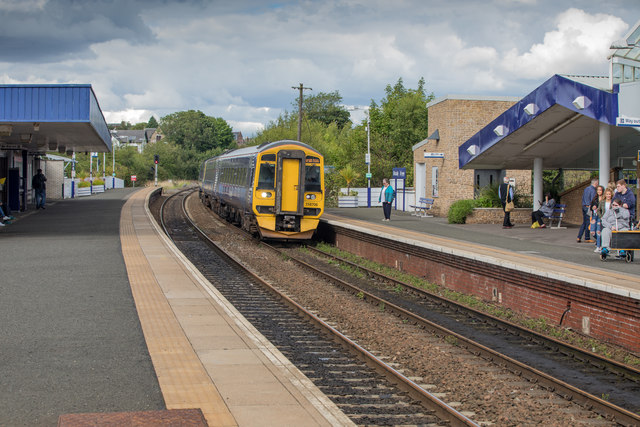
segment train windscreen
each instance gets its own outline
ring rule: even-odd
[[[258,185],[257,189],[271,189],[271,190],[275,188],[275,172],[276,168],[275,164],[267,163],[262,163],[260,166],[259,176],[258,181]]]
[[[305,165],[305,192],[322,192],[320,170],[320,166],[315,166]]]

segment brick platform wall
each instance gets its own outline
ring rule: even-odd
[[[491,301],[532,318],[546,318],[552,324],[558,324],[568,306],[572,309],[565,315],[562,325],[595,337],[621,346],[636,352],[640,351],[640,305],[637,300],[523,272],[414,246],[321,223],[319,233],[326,240],[335,244],[338,248],[423,278],[456,291],[475,296],[485,301]]]

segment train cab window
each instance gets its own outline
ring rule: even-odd
[[[271,161],[275,162],[276,160],[276,155],[274,154],[264,154],[262,157],[262,161]]]
[[[275,171],[276,167],[275,164],[267,163],[261,163],[259,175],[258,180],[258,184],[257,189],[275,189]]]
[[[305,168],[305,192],[320,192],[322,191],[320,175],[320,166],[316,166],[306,165]]]

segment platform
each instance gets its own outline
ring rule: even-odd
[[[76,425],[74,420],[85,419],[96,421],[104,413],[104,420],[141,418],[170,419],[177,413],[161,411],[199,408],[210,426],[280,426],[284,425],[309,426],[350,425],[349,419],[218,294],[157,228],[145,204],[152,189],[117,189],[98,195],[49,203],[47,209],[17,214],[14,223],[0,229],[0,251],[3,269],[0,284],[0,339],[2,375],[0,381],[0,425],[56,425],[63,414],[86,414],[64,418],[65,425]]]
[[[627,263],[621,260],[601,261],[593,243],[576,243],[578,228],[570,226],[565,229],[531,229],[529,224],[517,224],[511,229],[503,229],[501,225],[489,224],[448,224],[447,219],[438,217],[422,218],[400,211],[392,211],[391,221],[383,222],[382,208],[367,208],[327,209],[321,220],[329,222],[344,223],[382,232],[400,239],[418,242],[455,254],[548,277],[558,278],[565,281],[634,298],[640,300],[640,250],[635,262]]]

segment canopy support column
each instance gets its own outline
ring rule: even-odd
[[[533,211],[537,210],[541,207],[540,202],[543,198],[543,159],[539,157],[535,157],[533,165]]]
[[[599,184],[606,188],[609,182],[610,170],[610,127],[607,123],[600,122],[599,125]]]

